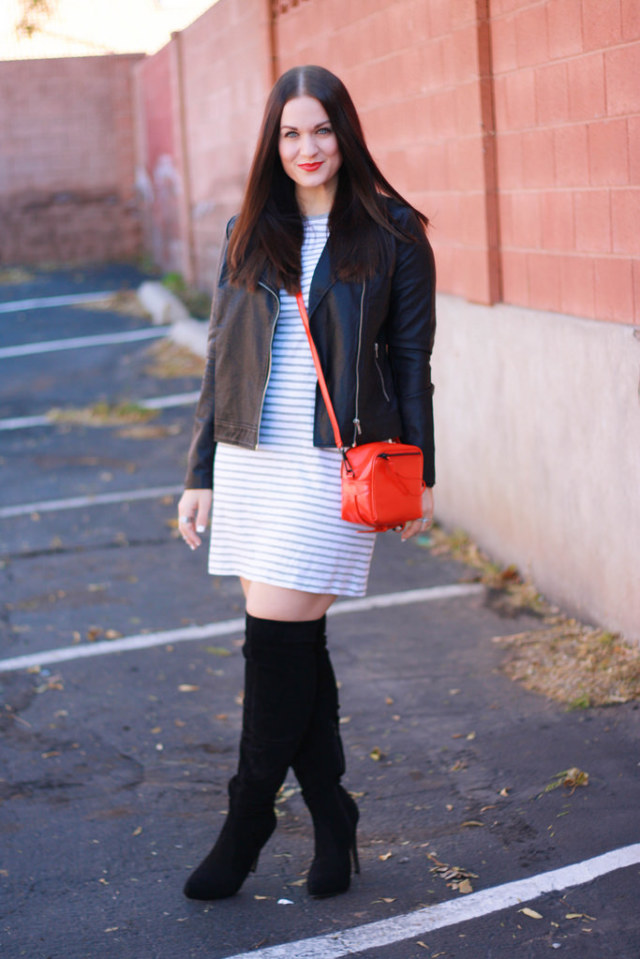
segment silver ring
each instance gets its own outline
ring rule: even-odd
[[[430,524],[432,523],[432,519],[429,517],[422,517],[422,523],[425,524]]]
[[[183,516],[179,518],[179,523],[184,524],[191,522],[191,518],[187,516]]]

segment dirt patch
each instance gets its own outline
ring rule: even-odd
[[[143,307],[135,291],[127,290],[122,290],[100,300],[93,300],[74,304],[74,308],[94,311],[111,312],[132,316],[149,319],[150,315]]]
[[[573,709],[610,705],[640,699],[640,648],[620,635],[584,624],[564,615],[541,595],[533,583],[522,578],[514,566],[502,567],[493,561],[461,530],[448,534],[437,526],[431,532],[426,544],[435,555],[448,555],[470,567],[470,579],[487,585],[487,602],[499,615],[512,616],[527,612],[540,618],[540,625],[533,629],[504,636],[494,637],[494,641],[507,651],[500,668],[508,677],[530,690],[567,705]]]
[[[193,377],[200,379],[203,375],[205,367],[205,359],[195,355],[187,348],[168,340],[162,340],[153,344],[148,351],[151,361],[145,372],[149,375],[162,379]]]
[[[495,637],[494,642],[507,647],[508,651],[501,668],[511,679],[521,682],[526,688],[577,709],[622,703],[640,698],[640,650],[619,635],[586,626],[572,619],[560,616],[547,618],[544,628],[502,637]]]

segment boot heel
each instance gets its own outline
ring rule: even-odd
[[[360,874],[360,867],[357,846],[357,842],[354,836],[354,840],[350,850],[353,861],[354,873],[356,874]]]

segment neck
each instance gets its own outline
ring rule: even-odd
[[[307,189],[296,187],[296,199],[302,215],[307,216],[316,216],[330,213],[333,203],[336,191],[334,185],[325,185],[312,189]]]

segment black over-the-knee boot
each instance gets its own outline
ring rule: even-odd
[[[344,752],[339,730],[339,704],[336,680],[326,644],[325,617],[319,621],[316,645],[316,695],[309,725],[293,761],[293,769],[301,786],[303,797],[310,811],[314,825],[315,853],[307,881],[308,892],[314,897],[329,896],[346,891],[350,886],[351,866],[350,853],[353,857],[355,870],[359,872],[356,841],[356,831],[359,815],[356,803],[340,784],[340,779],[345,771]]]
[[[229,783],[229,808],[226,821],[213,849],[187,880],[183,893],[190,898],[204,900],[224,898],[237,893],[251,868],[255,869],[259,852],[275,829],[274,799],[294,758],[308,725],[316,694],[316,639],[319,621],[285,622],[260,619],[247,614],[246,625],[243,724],[237,773]]]

